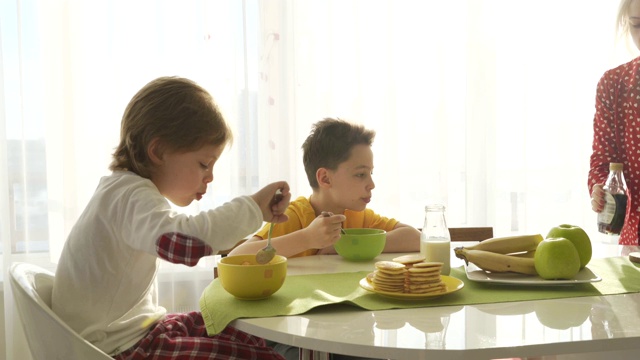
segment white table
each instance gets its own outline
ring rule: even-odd
[[[333,305],[318,308],[302,315],[265,318],[238,319],[230,324],[236,328],[266,339],[307,349],[382,359],[486,359],[556,355],[553,359],[618,359],[637,358],[640,350],[640,293],[630,294],[460,306],[427,307],[423,308],[368,311],[345,305]],[[293,275],[369,270],[377,260],[394,258],[400,254],[384,254],[370,262],[348,262],[335,255],[323,255],[289,259],[288,274]],[[625,255],[632,251],[639,251],[638,247],[626,247],[615,245],[594,244],[594,257]],[[451,267],[462,266],[462,261],[453,257]]]

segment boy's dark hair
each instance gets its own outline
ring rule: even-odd
[[[316,177],[316,173],[319,168],[326,168],[332,170],[336,170],[338,166],[350,157],[352,148],[356,145],[366,145],[371,146],[375,136],[375,131],[366,129],[364,126],[350,123],[340,119],[326,118],[313,125],[312,130],[302,146],[303,154],[303,162],[310,186],[316,190],[319,186]]]
[[[162,150],[174,152],[184,152],[195,151],[206,145],[223,145],[230,144],[232,140],[232,132],[211,96],[205,89],[188,79],[176,77],[160,77],[148,83],[133,96],[124,112],[121,124],[120,143],[113,154],[113,160],[109,167],[110,170],[128,170],[146,178],[150,178],[152,165],[147,153],[147,149],[152,140],[158,138]]]

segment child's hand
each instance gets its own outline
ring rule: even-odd
[[[333,245],[341,236],[340,231],[342,227],[342,222],[346,221],[346,216],[340,214],[336,215],[329,213],[329,215],[323,214],[314,219],[308,227],[304,229],[307,233],[307,237],[310,241],[309,246],[310,248],[321,249]]]
[[[250,196],[259,206],[262,212],[264,221],[277,223],[284,222],[289,219],[284,213],[288,206],[290,201],[291,195],[288,183],[284,181],[272,183]]]

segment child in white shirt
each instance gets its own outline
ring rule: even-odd
[[[123,115],[120,143],[113,155],[112,174],[101,179],[93,196],[69,235],[57,267],[52,296],[52,309],[75,331],[102,350],[118,359],[265,359],[283,359],[264,340],[229,327],[215,337],[208,337],[200,312],[167,315],[166,310],[158,305],[156,282],[159,259],[194,267],[200,258],[231,247],[239,240],[257,230],[264,221],[281,222],[288,218],[284,213],[291,197],[288,184],[283,181],[270,184],[251,196],[240,196],[217,208],[190,216],[173,211],[168,200],[179,206],[188,206],[192,201],[201,199],[213,177],[213,167],[224,149],[232,141],[232,133],[209,93],[187,78],[163,77],[150,82],[132,98]],[[277,188],[282,191],[283,200],[273,200]]]

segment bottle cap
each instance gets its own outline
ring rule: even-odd
[[[445,206],[441,204],[430,204],[425,206],[425,211],[445,211]]]
[[[623,163],[610,163],[610,170],[619,170],[617,171],[623,170]]]

